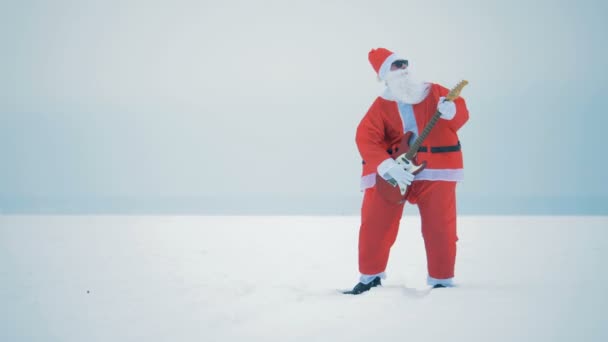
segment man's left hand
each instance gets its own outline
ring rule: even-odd
[[[456,107],[453,101],[449,101],[445,100],[445,97],[440,97],[439,102],[437,107],[438,111],[442,114],[440,118],[444,119],[449,120],[453,119],[456,113]]]

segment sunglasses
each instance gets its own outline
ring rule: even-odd
[[[400,69],[401,68],[404,66],[406,66],[406,68],[409,64],[408,60],[398,60],[394,62],[393,61],[392,66],[393,66]]]

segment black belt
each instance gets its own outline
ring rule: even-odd
[[[461,145],[459,141],[457,145],[447,146],[443,146],[431,147],[430,149],[431,153],[437,153],[454,152],[461,151]],[[428,152],[427,146],[423,146],[418,149],[418,152]]]
[[[439,146],[431,147],[430,150],[431,153],[437,153],[456,152],[461,151],[461,145],[459,141],[457,145],[447,146]],[[426,146],[423,146],[419,147],[418,152],[422,152],[424,153],[428,152],[428,148]],[[393,154],[393,150],[388,148],[387,153],[388,153],[392,155]],[[363,161],[363,164],[365,164],[365,161]]]
[[[456,152],[461,150],[461,145],[459,141],[457,145],[447,146],[441,146],[431,147],[431,153],[439,153],[452,152]],[[428,148],[426,146],[423,146],[419,147],[418,152],[428,152]],[[393,154],[393,150],[388,148],[387,153],[392,154]]]

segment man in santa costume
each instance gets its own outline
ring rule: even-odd
[[[421,227],[426,250],[428,274],[427,283],[435,288],[453,286],[457,237],[455,184],[463,179],[463,162],[460,143],[457,132],[468,119],[469,115],[464,99],[460,98],[448,102],[444,98],[450,91],[441,85],[418,81],[413,76],[407,59],[384,48],[370,50],[368,58],[379,79],[387,84],[384,93],[375,100],[357,128],[356,142],[363,161],[363,170],[361,185],[364,194],[361,212],[361,223],[359,235],[359,260],[360,282],[347,294],[360,294],[380,285],[384,278],[391,248],[396,239],[405,203],[390,203],[379,194],[376,185],[376,174],[387,180],[391,179],[409,188],[408,202],[418,205],[421,217]],[[415,162],[427,161],[427,167],[415,176],[393,159],[391,147],[407,132],[413,132],[410,146],[438,109],[442,116],[424,141],[417,154]]]

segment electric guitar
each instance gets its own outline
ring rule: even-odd
[[[414,159],[419,148],[439,119],[442,114],[437,110],[425,127],[422,133],[419,135],[411,146],[408,144],[414,132],[407,132],[402,135],[400,142],[393,150],[394,160],[406,170],[415,175],[422,171],[426,166],[426,160],[418,165],[414,164]],[[386,180],[378,174],[376,176],[376,188],[383,198],[390,203],[395,204],[404,203],[409,193],[410,186],[399,184],[393,179]],[[446,96],[444,101],[452,101],[460,96],[460,92],[469,82],[465,80],[461,80]]]

